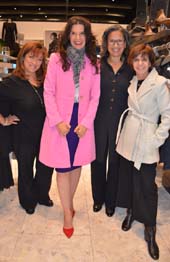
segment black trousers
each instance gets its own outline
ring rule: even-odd
[[[170,133],[169,131],[169,135],[165,142],[160,148],[160,162],[163,162],[164,164],[164,170],[170,169]]]
[[[38,158],[39,148],[32,144],[22,145],[16,147],[18,148],[15,148],[15,152],[18,163],[18,191],[19,201],[21,205],[24,209],[33,208],[35,208],[37,201],[43,199],[48,198],[48,193],[51,185],[51,181],[53,169],[45,166],[39,162]],[[34,177],[34,160],[36,159],[35,167],[36,169],[35,176],[35,180]]]
[[[49,194],[50,189],[52,180],[53,168],[51,168],[45,165],[38,160],[36,162],[36,172],[34,180],[34,184],[36,189],[37,197],[38,201],[42,201],[40,202],[46,201],[50,199]]]
[[[3,190],[5,188],[9,188],[9,187],[14,185],[13,177],[12,172],[9,156],[2,156],[0,153],[0,190]]]
[[[114,156],[112,156],[108,157],[108,164],[107,161],[107,154],[105,154],[105,158],[103,162],[100,162],[96,160],[91,163],[91,177],[92,193],[93,199],[95,204],[101,204],[105,203],[105,206],[113,208],[116,204],[116,199],[118,183],[119,160],[119,155],[115,152]]]
[[[155,226],[156,224],[157,209],[158,201],[158,197],[157,186],[155,182],[156,172],[156,163],[152,164],[142,164],[140,170],[138,170],[134,167],[134,163],[125,159],[121,156],[120,165],[119,184],[118,188],[117,201],[117,206],[121,207],[132,208],[134,219],[148,226]]]

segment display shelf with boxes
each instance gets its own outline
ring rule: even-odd
[[[10,75],[12,71],[16,68],[16,57],[11,56],[6,54],[0,54],[0,80],[1,80],[6,77]]]

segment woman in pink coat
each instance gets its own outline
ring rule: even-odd
[[[59,53],[52,54],[49,62],[45,81],[44,94],[45,103],[47,116],[45,122],[42,136],[40,154],[40,161],[46,165],[55,168],[57,172],[57,179],[58,189],[64,213],[64,222],[63,231],[67,237],[71,237],[74,231],[73,224],[73,217],[75,213],[73,205],[73,197],[77,187],[80,178],[81,166],[88,164],[95,159],[95,145],[93,124],[98,104],[100,91],[100,78],[96,55],[96,42],[91,30],[91,26],[88,20],[82,17],[73,17],[69,19],[61,38]]]

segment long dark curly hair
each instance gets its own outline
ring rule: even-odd
[[[65,29],[61,36],[60,42],[59,45],[59,51],[61,59],[62,67],[62,68],[64,71],[68,71],[70,67],[70,62],[67,58],[67,48],[70,44],[70,34],[73,25],[80,24],[84,26],[84,30],[86,38],[85,51],[85,52],[91,63],[95,68],[96,69],[96,73],[98,73],[98,68],[97,64],[98,64],[96,53],[96,39],[91,30],[91,25],[89,21],[85,18],[80,16],[74,16],[70,18],[69,19],[65,27]]]

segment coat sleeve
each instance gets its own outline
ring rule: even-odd
[[[51,127],[55,126],[59,123],[62,122],[62,117],[60,116],[59,111],[57,107],[56,96],[56,91],[57,85],[56,87],[57,80],[56,82],[58,66],[57,64],[59,60],[59,58],[56,54],[52,54],[50,57],[49,64],[48,62],[47,72],[44,84],[44,99],[47,117],[49,122],[49,124]],[[57,59],[58,57],[58,61]]]
[[[92,78],[93,79],[92,82],[91,87],[90,100],[87,112],[82,120],[80,124],[84,125],[86,128],[90,128],[94,125],[93,124],[95,117],[99,101],[100,93],[100,74],[98,73],[97,75],[95,72]]]
[[[169,134],[170,124],[170,92],[166,84],[165,83],[159,87],[159,92],[157,92],[157,101],[160,113],[161,119],[160,123],[157,128],[153,139],[154,139],[157,148],[161,146],[164,142],[166,138],[167,138]]]

